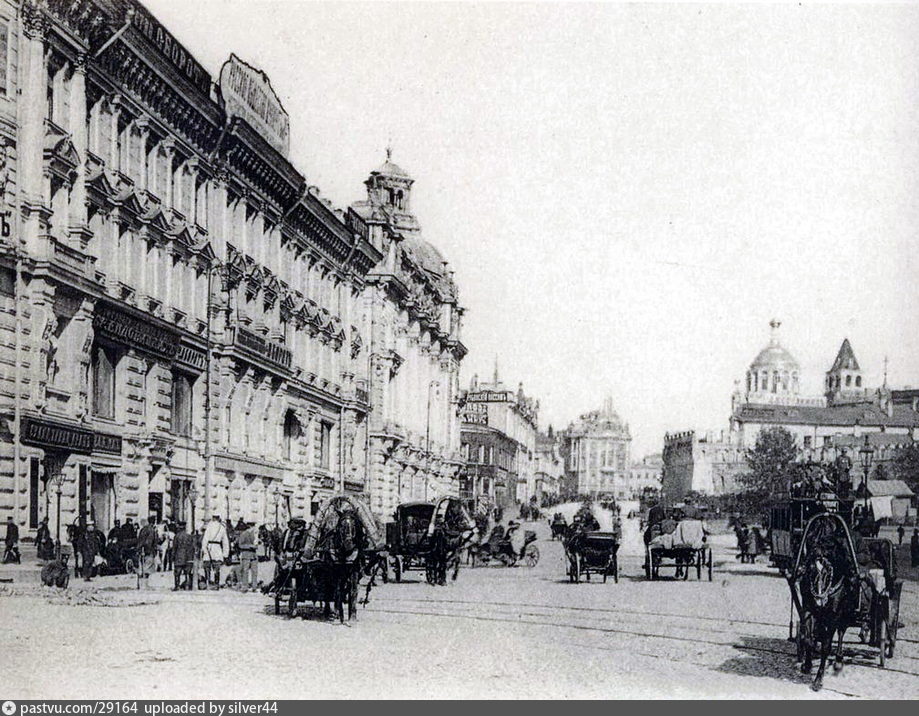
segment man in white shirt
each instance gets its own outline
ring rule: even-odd
[[[229,555],[229,540],[227,532],[219,516],[215,514],[205,529],[202,540],[201,550],[205,572],[205,578],[210,588],[219,589],[220,583],[220,568],[222,564]]]

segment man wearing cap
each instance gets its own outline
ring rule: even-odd
[[[226,529],[222,523],[219,515],[214,514],[205,529],[202,540],[202,554],[204,563],[205,575],[209,588],[212,584],[214,589],[219,589],[220,583],[220,566],[229,555],[229,540]]]
[[[237,537],[237,548],[239,552],[240,564],[239,584],[242,591],[256,590],[258,586],[258,561],[257,556],[258,532],[255,523],[248,524],[242,522],[236,526],[238,530],[240,526],[244,527]]]
[[[195,538],[187,532],[185,523],[179,522],[177,526],[177,531],[173,540],[172,553],[174,576],[174,587],[173,591],[177,591],[181,588],[188,590],[192,589],[193,571],[196,543]],[[181,581],[184,575],[184,583]]]

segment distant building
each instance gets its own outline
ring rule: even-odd
[[[499,380],[497,366],[491,383],[479,383],[477,376],[473,377],[469,390],[465,391],[461,399],[461,442],[465,464],[464,477],[460,484],[460,492],[467,497],[484,497],[499,505],[505,506],[528,501],[536,492],[535,458],[536,454],[538,402],[524,395],[522,383],[515,392]]]
[[[629,481],[631,435],[628,426],[613,409],[611,397],[605,401],[603,408],[582,415],[565,430],[562,437],[565,462],[565,482],[563,492],[569,495],[611,496],[621,500],[631,496]]]
[[[561,442],[550,426],[546,434],[537,434],[535,464],[535,495],[540,504],[547,498],[555,498],[559,496],[564,480],[564,460],[561,453]]]
[[[800,367],[793,355],[781,345],[778,335],[779,321],[773,319],[770,323],[772,334],[768,345],[759,352],[747,370],[745,388],[734,392],[729,432],[716,439],[711,435],[702,437],[691,431],[665,435],[663,489],[666,499],[680,499],[690,490],[711,494],[731,493],[738,489],[736,477],[746,471],[746,451],[754,446],[762,429],[781,427],[793,434],[802,457],[818,460],[832,460],[845,448],[855,464],[867,434],[874,453],[874,465],[891,463],[902,450],[916,440],[919,427],[919,390],[890,390],[886,383],[874,391],[866,385],[859,362],[848,339],[844,339],[830,368],[826,371],[823,396],[808,396],[800,394]]]
[[[629,472],[629,487],[633,497],[638,497],[645,488],[661,489],[663,470],[663,458],[661,453],[656,453],[645,457],[639,462],[633,463]]]
[[[761,351],[747,372],[747,391],[735,393],[732,400],[731,441],[745,448],[753,447],[762,428],[782,426],[791,432],[802,450],[832,445],[836,435],[849,434],[859,435],[875,432],[906,435],[915,440],[919,419],[914,391],[892,391],[885,385],[873,391],[865,385],[861,369],[848,338],[844,339],[834,361],[825,376],[823,396],[808,397],[799,395],[797,362],[779,342],[777,333],[780,323],[774,320],[770,323],[773,333],[769,345]]]
[[[723,435],[716,439],[712,434],[699,436],[693,431],[665,435],[663,457],[662,493],[665,500],[672,503],[683,499],[688,492],[697,492],[708,494],[728,494],[737,491],[736,477],[746,471],[745,450]]]

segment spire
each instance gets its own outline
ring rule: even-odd
[[[887,389],[888,375],[888,371],[889,357],[885,355],[884,360],[884,369],[883,384],[883,388]]]
[[[498,358],[497,353],[495,356],[494,370],[494,374],[493,383],[497,386],[499,381]]]
[[[770,345],[779,345],[778,336],[778,332],[782,322],[774,317],[769,323],[771,330]]]
[[[386,156],[386,160],[389,161],[391,160],[392,150],[392,143],[391,138],[390,138],[385,149]]]
[[[850,370],[859,371],[860,368],[848,338],[845,338],[839,350],[830,372],[846,369],[844,370]]]

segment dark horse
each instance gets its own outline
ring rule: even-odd
[[[322,552],[323,573],[325,577],[326,597],[326,613],[330,613],[330,603],[334,603],[338,618],[344,623],[344,606],[347,602],[349,620],[357,617],[357,598],[358,584],[364,561],[367,541],[361,521],[353,510],[346,509],[338,513],[338,520],[332,529],[327,533]]]
[[[447,573],[452,567],[452,580],[456,581],[459,571],[460,561],[459,554],[469,543],[473,534],[472,530],[459,531],[441,526],[436,526],[430,538],[429,547],[425,560],[426,578],[428,584],[445,586],[447,581]]]
[[[806,552],[800,560],[796,574],[801,601],[802,613],[800,648],[803,673],[812,673],[814,649],[819,646],[820,663],[812,685],[813,690],[817,691],[821,688],[826,665],[835,635],[839,634],[833,665],[835,673],[843,669],[842,648],[844,634],[857,610],[859,581],[857,564],[844,526],[833,517],[828,516],[810,524],[805,539]]]

